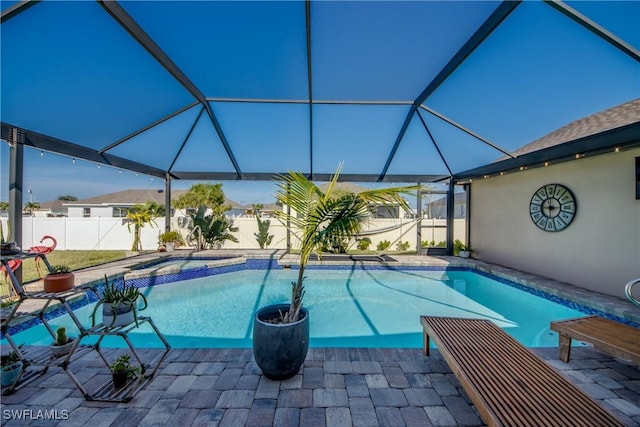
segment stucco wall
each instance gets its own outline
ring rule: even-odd
[[[640,148],[627,151],[607,154],[485,179],[474,180],[471,186],[470,244],[474,249],[474,257],[491,262],[562,281],[615,296],[624,297],[624,286],[629,280],[640,277],[640,200],[635,200],[635,157],[640,155]],[[573,193],[577,202],[576,216],[569,227],[559,232],[546,232],[538,229],[529,217],[529,201],[538,188],[549,183],[558,183],[567,186]]]

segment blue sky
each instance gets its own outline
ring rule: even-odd
[[[62,195],[72,195],[81,199],[128,189],[164,189],[164,181],[159,179],[124,170],[103,166],[98,168],[96,164],[80,160],[73,162],[71,158],[51,153],[45,153],[41,155],[39,151],[25,148],[24,192],[23,199],[25,203],[29,201],[28,191],[30,187],[32,200],[40,203],[53,200]],[[228,197],[241,204],[264,203],[273,203],[274,184],[270,182],[243,182],[227,182],[223,184],[223,189]],[[0,152],[2,159],[2,185],[0,195],[0,200],[8,201],[8,145],[3,142]],[[195,182],[187,181],[172,181],[172,189],[187,189]],[[144,203],[145,199],[139,202]]]
[[[193,98],[111,20],[95,2],[44,2],[2,25],[1,121],[100,149],[142,127],[193,102]],[[427,100],[425,104],[507,150],[513,150],[579,118],[640,97],[640,64],[543,3],[527,0]],[[498,2],[328,2],[312,2],[312,35],[313,91],[315,100],[413,101]],[[304,2],[199,2],[191,3],[187,10],[175,2],[127,2],[122,5],[203,92],[213,98],[307,99]],[[306,170],[309,165],[309,108],[303,104],[262,104],[210,102],[243,172]],[[405,117],[408,106],[315,105],[313,127],[315,172],[331,173],[342,160],[347,173],[379,173]],[[130,188],[164,188],[160,180],[49,153],[25,150],[25,201],[30,186],[33,200],[44,203],[66,193],[83,198]],[[192,109],[110,151],[114,154],[160,167],[168,167],[199,111]],[[492,161],[501,154],[424,111],[422,115],[455,173]],[[566,2],[636,48],[640,48],[640,2],[572,1]],[[209,120],[199,121],[173,170],[234,171]],[[447,173],[418,118],[414,117],[389,169],[389,173]],[[239,203],[272,202],[273,183],[224,182],[226,195]],[[8,148],[1,143],[0,200],[7,200]],[[188,188],[193,182],[173,182],[173,188]],[[14,2],[2,2],[3,9]]]

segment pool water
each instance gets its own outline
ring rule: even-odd
[[[554,347],[558,345],[557,335],[549,330],[550,321],[583,316],[580,312],[470,271],[410,271],[348,269],[344,270],[307,270],[305,305],[310,311],[311,347],[422,347],[421,315],[485,318],[491,320],[527,347]],[[291,282],[296,279],[297,270],[245,270],[150,287],[142,289],[149,302],[149,308],[140,314],[150,316],[172,346],[178,348],[251,347],[253,313],[261,306],[289,301]],[[51,339],[42,324],[14,335],[17,342],[48,346]],[[148,327],[142,327],[130,333],[133,344],[142,347],[157,347],[161,344]],[[88,323],[93,303],[75,311],[79,319]],[[63,325],[73,331],[73,324],[67,315],[49,321],[54,326]],[[118,337],[103,343],[110,346],[124,346]]]

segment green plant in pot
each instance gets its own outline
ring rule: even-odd
[[[0,382],[2,387],[7,387],[16,383],[22,372],[23,368],[23,363],[17,352],[12,350],[7,354],[0,356]]]
[[[92,323],[92,327],[96,325],[95,317],[99,308],[102,307],[102,324],[107,327],[125,326],[135,321],[138,326],[137,313],[147,308],[147,299],[135,286],[125,283],[120,287],[113,282],[109,283],[107,276],[105,274],[105,287],[101,298],[96,304],[91,315]],[[143,305],[138,308],[138,298],[142,301]]]
[[[56,333],[56,341],[49,347],[54,357],[60,357],[65,355],[69,353],[74,343],[74,339],[67,336],[67,332],[65,327],[62,326],[57,328]]]
[[[462,258],[469,258],[472,250],[470,246],[463,243],[458,239],[457,238],[454,242],[453,251],[454,255],[456,255]]]
[[[159,235],[159,248],[164,247],[166,251],[171,251],[180,246],[185,244],[184,240],[182,236],[178,231],[172,230],[173,231],[168,231]]]
[[[136,377],[140,372],[140,368],[131,365],[131,359],[130,355],[125,353],[116,358],[113,363],[109,366],[110,370],[111,370],[114,388],[121,388],[125,386],[128,380]]]
[[[75,283],[75,277],[68,266],[64,265],[53,265],[48,273],[44,278],[43,288],[45,292],[53,293],[62,292],[72,289]]]
[[[300,253],[297,280],[291,283],[291,302],[263,307],[255,313],[253,327],[253,351],[256,362],[266,377],[274,379],[285,379],[297,373],[307,354],[309,342],[309,311],[302,306],[304,292],[305,269],[312,254],[320,255],[321,248],[329,246],[334,240],[348,240],[359,234],[365,221],[371,216],[370,205],[399,206],[408,210],[410,209],[402,195],[417,190],[418,186],[392,188],[369,190],[357,193],[334,192],[341,169],[341,165],[334,175],[325,192],[301,173],[291,172],[281,178],[276,196],[278,202],[291,208],[291,213],[281,211],[277,212],[277,218],[290,229],[300,240]]]

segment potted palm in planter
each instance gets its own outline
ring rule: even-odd
[[[20,376],[23,369],[23,362],[17,352],[12,350],[8,354],[0,356],[0,382],[2,387],[12,386]]]
[[[305,270],[311,255],[315,253],[319,255],[320,249],[336,239],[343,240],[351,239],[360,232],[364,222],[370,215],[369,205],[397,205],[409,210],[409,206],[401,195],[416,190],[418,186],[377,189],[354,193],[334,192],[341,168],[339,166],[325,193],[302,174],[293,172],[281,177],[276,197],[279,202],[290,207],[292,212],[277,211],[277,216],[284,224],[290,224],[289,229],[294,233],[299,233],[300,251],[297,280],[292,283],[290,303],[267,306],[260,309],[254,314],[253,329],[253,351],[256,362],[266,377],[274,379],[285,379],[297,373],[307,354],[309,343],[309,311],[302,306],[304,291]]]
[[[57,328],[56,333],[56,341],[49,347],[54,357],[60,357],[68,354],[73,346],[74,342],[74,338],[68,338],[66,332],[66,328],[61,326]]]
[[[75,283],[75,277],[68,266],[64,265],[52,265],[49,273],[44,278],[43,288],[45,292],[53,293],[62,292],[72,289]]]
[[[147,305],[147,299],[135,286],[124,283],[120,288],[114,283],[109,283],[105,274],[105,285],[102,297],[96,304],[91,315],[92,323],[92,327],[96,325],[95,317],[99,308],[102,307],[102,324],[107,327],[123,326],[135,322],[138,326],[137,317],[137,312],[146,309]],[[142,299],[143,307],[138,307],[138,299]]]

